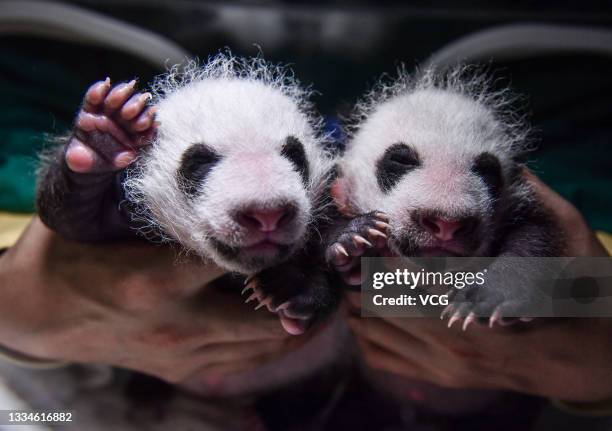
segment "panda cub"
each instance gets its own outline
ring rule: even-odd
[[[154,82],[152,93],[136,92],[135,81],[113,84],[109,78],[92,85],[86,94],[72,132],[44,164],[39,177],[37,205],[40,217],[49,227],[70,239],[95,242],[130,237],[138,233],[153,240],[178,244],[182,250],[195,253],[230,271],[247,276],[245,291],[251,291],[249,298],[279,315],[283,327],[292,334],[302,333],[314,318],[334,307],[338,294],[331,289],[322,260],[320,239],[317,234],[328,222],[328,191],[334,160],[325,148],[328,139],[322,131],[322,122],[309,100],[310,92],[299,84],[286,68],[270,64],[260,58],[244,59],[222,52],[202,66],[192,61],[184,69],[174,68]]]
[[[340,178],[331,190],[344,212],[356,215],[352,222],[328,250],[329,257],[349,283],[357,284],[361,281],[355,276],[356,258],[376,244],[356,244],[353,237],[370,229],[373,222],[372,211],[380,211],[388,217],[388,249],[379,247],[379,253],[409,257],[461,256],[558,256],[562,249],[561,234],[522,175],[524,167],[520,161],[526,150],[527,127],[509,108],[511,100],[506,91],[492,91],[487,77],[463,65],[445,73],[430,68],[412,76],[401,69],[395,81],[381,83],[357,105],[353,123],[349,128],[349,142],[340,166]],[[489,318],[489,324],[508,322],[503,317],[516,317],[516,310],[535,295],[514,278],[515,284],[504,277],[505,268],[490,268],[486,289],[465,289],[442,314],[450,316],[449,326],[463,319],[464,329],[478,318]]]

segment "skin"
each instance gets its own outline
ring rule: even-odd
[[[254,370],[296,348],[307,338],[290,336],[278,325],[278,317],[265,310],[253,311],[251,304],[246,305],[238,292],[221,292],[205,285],[225,272],[221,268],[184,257],[178,261],[175,250],[150,245],[140,241],[126,242],[120,245],[90,245],[67,241],[49,229],[36,217],[16,244],[0,257],[0,285],[3,291],[0,306],[0,344],[35,357],[83,363],[97,363],[113,365],[143,372],[173,383],[189,381],[213,385],[226,376]]]
[[[346,296],[345,311],[348,322],[357,338],[366,362],[371,368],[388,372],[408,378],[427,381],[444,387],[511,390],[579,403],[588,403],[612,399],[612,347],[608,341],[612,332],[612,319],[539,319],[530,323],[491,329],[484,325],[476,325],[463,332],[458,326],[448,329],[445,322],[438,319],[360,318],[360,294],[351,293]],[[567,238],[566,256],[609,256],[576,208],[544,184],[529,171],[526,176],[544,202],[554,213]]]

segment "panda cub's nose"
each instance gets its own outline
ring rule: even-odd
[[[436,238],[441,241],[450,241],[460,234],[464,235],[473,232],[476,226],[476,222],[474,218],[447,218],[429,215],[426,215],[419,218],[419,224]]]
[[[242,226],[250,230],[256,230],[262,232],[273,232],[287,225],[295,216],[295,210],[293,206],[289,205],[282,205],[277,207],[267,208],[260,208],[254,207],[238,212],[235,217],[236,222]]]

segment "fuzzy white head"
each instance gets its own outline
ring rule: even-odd
[[[503,197],[516,166],[513,160],[523,143],[526,131],[523,125],[505,111],[508,101],[504,94],[488,91],[485,78],[477,74],[466,79],[464,70],[457,69],[447,74],[439,75],[433,70],[426,71],[416,79],[401,71],[399,78],[390,85],[381,85],[358,106],[357,119],[347,150],[341,164],[343,193],[353,211],[361,213],[376,210],[386,212],[391,218],[390,247],[395,253],[412,256],[461,255],[485,255],[493,238],[492,231],[498,203]]]
[[[248,274],[276,264],[289,257],[304,244],[309,234],[309,227],[319,209],[322,190],[333,162],[323,148],[325,137],[320,133],[321,122],[314,114],[308,99],[309,94],[288,73],[286,69],[266,63],[261,58],[239,59],[227,54],[219,54],[202,67],[193,62],[182,72],[174,69],[155,84],[158,128],[156,139],[127,178],[126,187],[129,199],[137,204],[150,228],[167,239],[174,241],[230,270]]]

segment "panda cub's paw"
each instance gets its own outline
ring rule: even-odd
[[[350,220],[343,229],[340,230],[335,238],[326,250],[326,261],[333,266],[347,284],[353,285],[357,285],[361,283],[360,269],[359,267],[360,257],[371,249],[384,250],[387,245],[387,237],[389,226],[389,217],[385,214],[379,211],[374,211],[369,213],[360,215]]]
[[[442,312],[440,318],[443,319],[448,317],[448,328],[452,327],[454,323],[458,322],[464,331],[474,322],[487,323],[491,329],[496,325],[505,326],[511,325],[518,322],[527,322],[533,320],[531,317],[514,317],[520,315],[520,311],[524,305],[524,301],[515,297],[511,298],[507,293],[510,289],[493,288],[487,285],[478,287],[467,287],[460,290],[453,289],[449,294],[451,300],[449,304]]]
[[[269,311],[278,314],[281,324],[286,331],[293,335],[298,335],[306,331],[317,317],[322,316],[326,310],[333,307],[333,298],[328,288],[324,274],[312,268],[302,268],[290,263],[286,263],[262,271],[246,279],[242,294],[249,294],[245,302],[258,301],[255,310],[265,306]]]
[[[123,169],[136,159],[139,148],[150,142],[155,130],[154,120],[155,108],[147,105],[152,95],[148,93],[135,93],[136,80],[125,83],[120,83],[113,86],[109,78],[105,80],[97,82],[89,88],[84,98],[82,107],[76,118],[73,133],[69,140],[65,152],[65,162],[70,170],[77,173],[96,173],[113,172]]]

